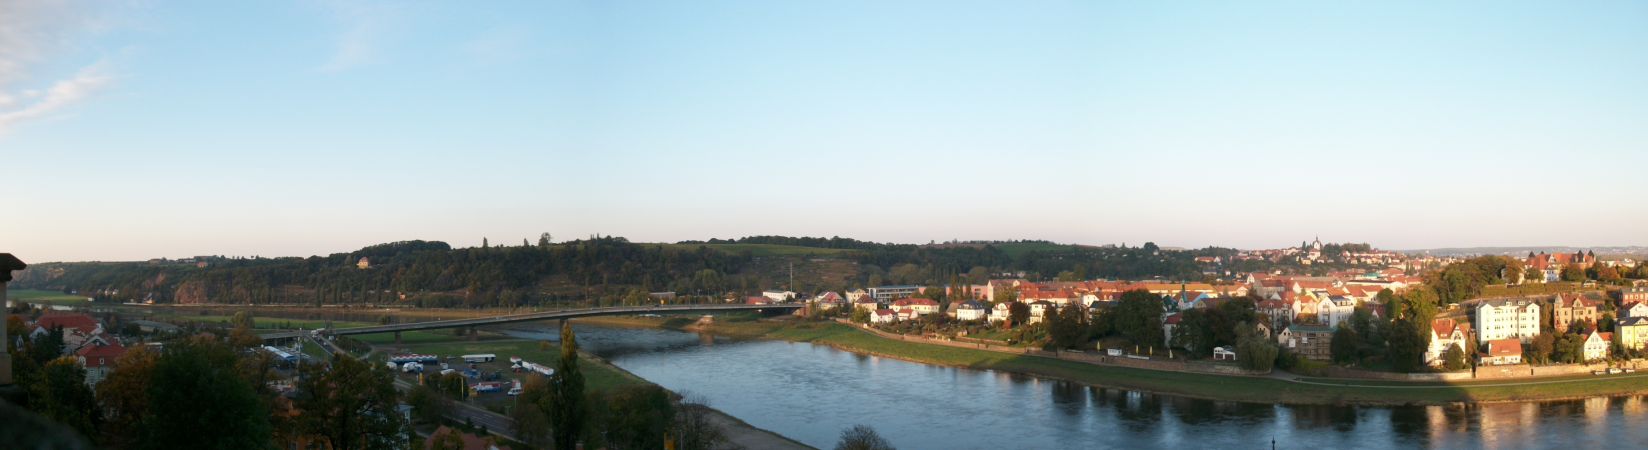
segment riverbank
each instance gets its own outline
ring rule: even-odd
[[[485,338],[471,341],[456,337],[443,341],[407,343],[401,345],[381,344],[374,347],[381,349],[393,349],[422,354],[451,355],[489,353],[504,356],[519,356],[529,361],[546,362],[552,361],[559,356],[559,346],[543,346],[540,341],[528,339],[488,336]],[[711,422],[721,426],[731,444],[749,449],[811,450],[812,448],[771,431],[756,427],[712,407],[706,407],[705,411]],[[650,385],[654,384],[595,355],[580,350],[581,371],[585,378],[586,387],[592,392],[620,388],[625,386],[643,384]]]
[[[586,323],[610,326],[658,327],[690,331],[700,331],[740,338],[776,339],[825,345],[846,351],[941,366],[1017,373],[1059,379],[1100,387],[1142,391],[1211,400],[1308,405],[1429,405],[1467,403],[1521,402],[1648,394],[1648,375],[1584,376],[1514,382],[1503,381],[1383,383],[1325,382],[1319,379],[1301,380],[1287,373],[1263,377],[1209,375],[1103,366],[1065,360],[934,345],[887,339],[852,327],[831,322],[751,321],[719,322],[699,330],[688,320],[634,317],[605,317],[577,319]]]

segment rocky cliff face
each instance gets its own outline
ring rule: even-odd
[[[209,298],[207,289],[204,283],[197,281],[186,281],[179,284],[173,298],[176,304],[198,304],[207,303]]]

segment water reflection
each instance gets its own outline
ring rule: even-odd
[[[1648,445],[1648,407],[1640,396],[1548,403],[1386,407],[1311,406],[1301,407],[1210,401],[1095,387],[1016,374],[939,367],[843,352],[825,346],[771,341],[741,341],[660,330],[617,329],[579,326],[580,344],[616,364],[668,388],[703,395],[714,406],[749,422],[819,448],[832,448],[841,429],[856,424],[874,425],[900,449],[1227,448],[1268,448],[1274,438],[1277,448],[1488,448],[1501,449],[1575,447],[1643,448]]]

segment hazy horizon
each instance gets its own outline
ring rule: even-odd
[[[1330,4],[1197,2],[1191,4],[1047,2],[1035,6],[981,2],[548,2],[471,4],[312,1],[254,3],[16,2],[1,16],[0,80],[0,249],[30,261],[138,260],[199,255],[308,256],[409,239],[513,245],[547,231],[561,240],[599,233],[653,243],[760,235],[837,236],[880,242],[1037,239],[1065,243],[1278,248],[1319,236],[1325,242],[1365,242],[1384,249],[1647,245],[1648,206],[1635,198],[1648,157],[1647,3],[1425,3]]]

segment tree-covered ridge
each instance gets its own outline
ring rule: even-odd
[[[849,289],[890,283],[931,285],[981,282],[1007,272],[1036,280],[1097,278],[1203,280],[1214,267],[1195,258],[1216,256],[1228,262],[1235,249],[1164,250],[1148,243],[1142,247],[1061,245],[1044,242],[954,243],[930,245],[872,243],[853,239],[767,236],[677,244],[632,243],[622,237],[598,236],[552,244],[546,235],[535,243],[524,241],[519,245],[455,248],[443,242],[406,241],[373,245],[352,252],[302,258],[204,258],[197,262],[63,263],[38,264],[19,274],[16,288],[74,291],[102,301],[153,301],[157,303],[206,303],[301,304],[401,303],[433,307],[520,306],[573,301],[642,302],[648,292],[673,291],[679,295],[712,298],[754,294],[763,289],[782,288],[805,292]],[[720,244],[830,246],[831,253],[799,254],[760,254]]]

